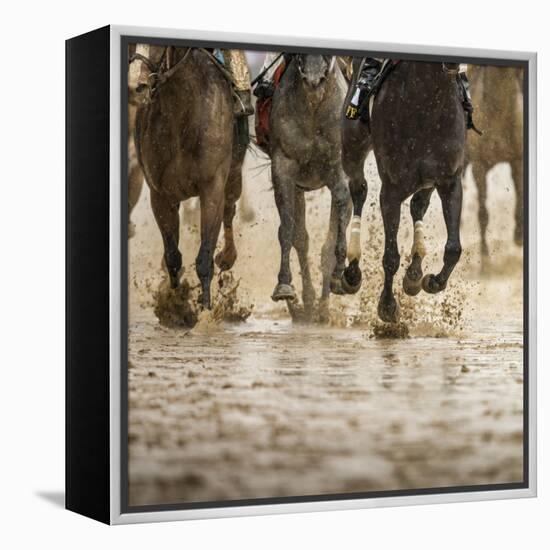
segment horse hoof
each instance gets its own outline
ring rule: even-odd
[[[351,263],[344,271],[342,278],[342,286],[344,291],[348,294],[354,294],[358,292],[361,286],[362,278],[361,271],[356,263]]]
[[[295,301],[297,298],[296,292],[292,285],[288,284],[278,284],[275,289],[271,297],[273,301],[277,301],[286,300]]]
[[[346,294],[345,289],[344,291],[342,279],[343,278],[332,275],[330,283],[330,290],[332,294],[341,295],[342,295]]]
[[[215,258],[215,262],[221,271],[226,271],[232,268],[236,260],[237,255],[236,251],[226,252],[222,250],[222,251],[217,254]]]
[[[415,296],[419,293],[422,288],[422,279],[421,277],[415,281],[406,274],[405,275],[403,281],[403,288],[406,294],[410,296]]]
[[[381,320],[388,323],[397,323],[399,319],[400,314],[400,310],[399,305],[395,299],[387,305],[381,300],[378,306],[378,314]]]
[[[447,285],[439,283],[435,275],[429,274],[423,277],[422,282],[422,288],[425,292],[433,294],[440,292],[444,290]]]
[[[136,227],[135,224],[131,221],[129,221],[128,226],[128,237],[129,239],[135,236],[136,231],[135,228]]]

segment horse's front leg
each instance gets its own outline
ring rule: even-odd
[[[213,181],[201,188],[199,194],[200,199],[201,221],[201,243],[196,260],[196,271],[201,284],[202,289],[201,304],[204,309],[211,309],[211,296],[210,287],[214,272],[214,263],[213,258],[221,225],[224,207],[224,189],[227,176],[227,171],[219,170]]]
[[[294,239],[295,213],[295,195],[294,182],[292,178],[292,162],[281,153],[273,155],[272,166],[272,175],[275,199],[280,219],[280,224],[278,232],[281,254],[278,282],[273,292],[272,297],[273,301],[288,300],[296,301],[297,295],[292,283],[292,276],[290,268],[290,254]]]
[[[164,248],[164,263],[170,279],[170,284],[172,288],[177,288],[179,284],[179,277],[182,264],[182,256],[178,248],[179,238],[179,217],[178,212],[179,202],[170,200],[167,196],[158,192],[151,188],[150,196],[153,213],[162,236]]]
[[[462,183],[460,174],[455,174],[448,184],[436,187],[441,200],[443,213],[445,222],[447,229],[447,241],[445,247],[443,268],[438,275],[428,274],[422,280],[422,288],[427,292],[432,293],[436,293],[445,289],[448,279],[459,259],[462,251],[460,239],[460,224],[462,205]]]
[[[361,286],[362,275],[359,265],[361,254],[361,216],[368,192],[368,185],[364,175],[364,167],[366,158],[371,148],[370,137],[367,125],[360,121],[351,121],[344,118],[342,130],[342,162],[344,170],[349,179],[349,189],[353,206],[353,216],[351,225],[350,238],[347,251],[348,265],[344,271],[342,279],[342,286],[346,293],[352,294],[357,293]]]
[[[385,237],[385,243],[383,260],[384,276],[384,284],[383,289],[378,306],[378,314],[381,319],[386,322],[397,322],[399,317],[399,306],[393,294],[393,279],[399,267],[400,259],[397,243],[397,235],[399,227],[401,204],[401,198],[394,193],[388,191],[387,185],[383,183],[380,195],[380,204],[384,227]]]
[[[239,163],[234,163],[231,168],[225,188],[225,202],[223,218],[224,236],[224,248],[216,256],[215,261],[219,268],[223,271],[231,269],[235,262],[237,257],[237,251],[234,240],[233,223],[236,210],[236,203],[241,195],[242,187],[242,165]]]
[[[342,278],[342,286],[345,292],[351,294],[355,294],[360,289],[362,278],[361,271],[359,265],[361,254],[361,222],[362,212],[368,193],[368,186],[365,179],[361,174],[361,178],[350,179],[349,187],[353,206],[353,216],[351,224],[350,237],[350,241],[347,252],[347,256],[349,264],[345,269]]]
[[[414,194],[411,200],[410,207],[410,211],[414,226],[413,241],[411,252],[411,262],[406,271],[403,281],[403,287],[405,292],[409,295],[414,296],[418,294],[422,287],[422,261],[426,253],[423,219],[430,203],[430,199],[434,188],[430,188],[422,189]]]

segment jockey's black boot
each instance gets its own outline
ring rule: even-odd
[[[251,102],[251,94],[250,90],[235,90],[234,107],[234,115],[237,117],[251,116],[250,115],[254,114],[254,109]]]
[[[470,85],[466,73],[462,71],[458,73],[457,78],[462,97],[462,103],[464,110],[466,114],[466,118],[467,130],[471,129],[480,135],[482,135],[481,131],[477,129],[473,121],[473,115],[474,109],[471,96],[470,89]]]
[[[353,120],[360,118],[362,108],[368,108],[368,100],[374,89],[378,79],[382,66],[381,62],[373,58],[368,57],[364,59],[357,81],[355,89],[351,99],[346,109],[346,118]]]
[[[275,86],[273,81],[269,79],[262,79],[256,83],[256,85],[253,92],[256,97],[261,100],[266,99],[273,96],[275,90]]]

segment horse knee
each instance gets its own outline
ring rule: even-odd
[[[383,258],[383,267],[385,272],[394,275],[397,271],[399,267],[400,261],[400,256],[397,250],[391,250],[385,252]]]
[[[445,263],[456,264],[459,260],[462,252],[462,248],[460,242],[448,242],[445,247],[444,260]]]

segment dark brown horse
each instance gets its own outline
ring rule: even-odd
[[[510,163],[516,198],[514,240],[518,246],[523,244],[523,112],[522,99],[523,77],[522,69],[512,67],[474,66],[469,71],[472,90],[472,98],[476,113],[477,124],[483,131],[483,136],[473,135],[468,138],[468,158],[472,166],[472,172],[478,191],[479,209],[478,213],[481,235],[481,251],[483,264],[485,263],[489,254],[486,235],[489,218],[486,202],[487,198],[487,173],[496,164],[502,162]]]
[[[236,138],[230,84],[208,51],[194,48],[165,48],[151,47],[151,61],[158,64],[160,77],[149,94],[150,98],[139,107],[136,119],[136,147],[140,163],[150,189],[152,209],[163,239],[165,263],[172,288],[178,287],[182,261],[179,249],[179,203],[197,195],[200,199],[201,219],[201,244],[196,261],[196,271],[202,286],[201,304],[206,308],[211,308],[210,286],[214,270],[213,257],[222,221],[225,232],[225,247],[215,259],[221,270],[231,269],[237,254],[234,242],[232,225],[236,204],[241,192],[241,169],[246,147]]]
[[[399,315],[399,307],[393,293],[393,279],[400,263],[397,239],[402,201],[413,195],[410,208],[415,230],[410,263],[403,284],[407,294],[415,295],[422,289],[432,294],[445,289],[449,277],[461,255],[460,226],[462,199],[462,184],[461,179],[465,154],[466,122],[456,75],[459,64],[401,61],[390,74],[373,102],[370,141],[365,133],[362,138],[364,147],[373,147],[381,181],[380,203],[385,235],[385,249],[383,258],[384,284],[377,312],[384,322],[397,322]],[[435,188],[441,199],[447,234],[443,267],[437,275],[423,275],[421,265],[425,250],[423,239],[422,221]],[[355,174],[357,184],[350,187],[356,215],[360,215],[359,204],[364,203],[366,191],[360,177]],[[347,284],[354,291],[357,287],[359,266],[352,261],[344,273]],[[361,143],[360,139],[348,138],[348,145]]]

